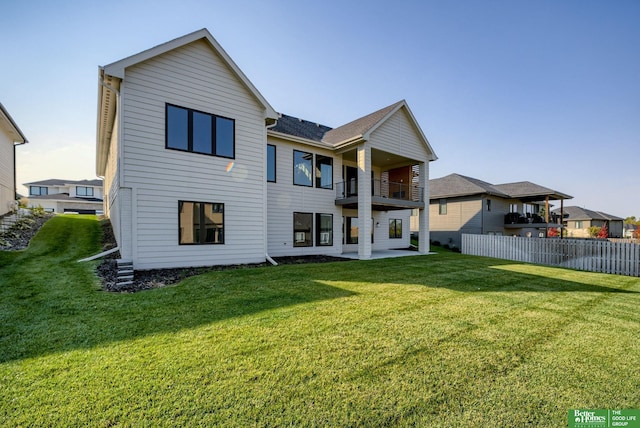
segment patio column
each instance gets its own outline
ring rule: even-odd
[[[372,202],[371,195],[372,191],[371,168],[371,149],[368,143],[365,142],[357,147],[358,202],[358,255],[359,259],[370,259],[372,250],[371,235],[373,226],[371,221],[372,213]]]
[[[429,220],[429,162],[421,162],[419,165],[419,187],[421,190],[421,195],[424,202],[424,208],[419,209],[419,247],[418,249],[420,254],[425,254],[429,253],[430,247]]]

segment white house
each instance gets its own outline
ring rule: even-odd
[[[62,213],[67,212],[74,212],[82,214],[103,214],[103,193],[102,180],[79,180],[79,181],[59,179],[49,179],[24,184],[29,190],[28,199],[29,203],[29,207],[42,207],[45,211],[50,212]]]
[[[16,193],[16,172],[15,149],[16,145],[24,144],[28,142],[25,136],[4,107],[0,102],[0,217],[15,209]]]
[[[97,152],[96,173],[104,179],[104,211],[111,219],[122,259],[133,264],[134,269],[143,269],[264,262],[268,256],[357,253],[360,258],[369,258],[374,250],[409,247],[409,210],[418,209],[421,225],[420,252],[428,252],[428,164],[437,158],[405,101],[396,103],[335,129],[277,113],[205,28],[99,69]]]

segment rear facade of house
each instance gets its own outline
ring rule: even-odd
[[[337,255],[350,250],[367,259],[375,249],[404,248],[409,247],[409,210],[418,209],[422,214],[424,242],[428,243],[428,216],[424,201],[428,201],[428,163],[437,158],[404,100],[335,129],[277,113],[206,29],[200,30],[99,69],[97,151],[97,174],[104,177],[104,212],[111,219],[122,260],[132,261],[135,269],[220,265],[264,262],[270,256],[322,254]],[[404,185],[390,190],[393,175]]]
[[[22,132],[3,105],[0,102],[0,217],[16,209],[16,175],[15,146],[22,144],[27,143],[27,140]]]

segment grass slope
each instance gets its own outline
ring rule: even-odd
[[[285,425],[308,426],[566,426],[568,408],[640,408],[638,368],[640,364],[640,279],[565,270],[448,253],[383,260],[283,266],[208,273],[185,280],[177,286],[132,294],[113,294],[100,291],[91,264],[75,260],[99,251],[100,228],[94,217],[62,216],[49,220],[25,252],[0,252],[0,424],[7,426],[152,426],[280,426]]]

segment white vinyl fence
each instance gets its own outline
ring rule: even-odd
[[[616,274],[631,276],[640,276],[640,245],[626,242],[612,242],[605,240],[590,240],[543,238],[534,238],[469,234],[462,234],[462,246],[461,250],[463,254],[483,256],[539,264],[596,272]]]

